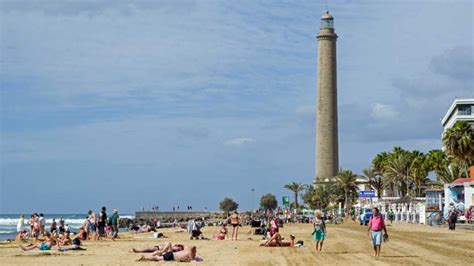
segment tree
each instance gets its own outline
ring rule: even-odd
[[[426,155],[422,153],[417,151],[412,151],[412,160],[410,168],[410,176],[411,180],[410,180],[414,194],[418,197],[422,197],[422,189],[426,188],[426,186],[429,180],[427,177],[428,176],[429,168],[428,164],[426,163],[427,159]]]
[[[226,197],[220,202],[219,207],[219,208],[227,214],[232,211],[234,211],[238,209],[239,204],[234,201],[233,199]]]
[[[356,194],[358,190],[357,182],[356,184],[357,175],[355,175],[352,171],[348,170],[342,170],[336,177],[336,185],[344,191],[344,207],[347,213],[348,211],[349,193]]]
[[[372,161],[372,164],[375,171],[379,173],[383,173],[384,171],[390,156],[392,156],[387,152],[382,152],[378,154],[377,154]]]
[[[399,154],[398,156],[394,156],[389,159],[385,168],[385,183],[389,183],[398,188],[397,192],[401,193],[398,195],[404,197],[407,193],[410,176],[411,168],[411,161],[409,157],[405,154]]]
[[[437,149],[438,150],[432,150],[427,153],[425,162],[426,166],[429,170],[430,171],[434,171],[437,180],[441,181],[440,174],[449,164],[449,160],[445,153],[441,150]]]
[[[474,162],[474,131],[469,124],[465,121],[457,121],[453,127],[447,129],[443,136],[442,140],[447,154],[454,157],[455,161],[461,166],[463,167],[463,171],[465,171],[466,176],[469,176],[468,171],[469,166]]]
[[[453,182],[458,178],[467,177],[463,167],[455,163],[451,163],[450,165],[446,166],[442,169],[439,171],[439,175],[440,179],[444,184],[448,184]]]
[[[338,201],[341,199],[340,194],[343,194],[338,187],[328,184],[320,184],[316,186],[310,185],[306,186],[306,190],[303,195],[303,199],[306,204],[308,204],[311,209],[317,209],[315,208],[322,209],[327,208],[330,204]]]
[[[372,166],[363,170],[363,176],[368,180],[370,188],[375,190],[376,192],[377,190],[377,197],[380,199],[382,196],[384,185],[382,180],[382,176],[377,172],[375,170]]]
[[[278,204],[275,195],[271,194],[272,193],[267,193],[261,197],[260,202],[261,207],[265,210],[273,210],[277,208]]]
[[[283,187],[289,190],[294,193],[294,199],[295,197],[294,204],[294,205],[296,209],[299,207],[298,202],[298,198],[299,192],[303,191],[305,187],[303,184],[295,182],[293,182],[291,183],[286,185]]]

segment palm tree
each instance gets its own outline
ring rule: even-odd
[[[388,152],[382,152],[378,154],[377,154],[372,161],[372,163],[374,170],[380,173],[383,173],[384,171],[385,166],[387,163],[389,159],[390,155]]]
[[[429,179],[427,178],[429,170],[428,164],[426,163],[427,159],[426,155],[418,151],[414,151],[411,155],[412,155],[412,161],[410,167],[410,175],[412,186],[415,196],[420,197],[422,193],[422,189],[426,189],[426,185]]]
[[[403,154],[399,154],[401,155],[391,157],[387,165],[385,170],[386,172],[385,176],[386,182],[393,185],[398,188],[398,194],[402,194],[399,196],[405,196],[408,190],[408,187],[411,180],[410,176],[411,170],[411,161],[409,157]]]
[[[293,182],[291,183],[286,185],[283,187],[289,190],[294,193],[295,200],[294,203],[295,208],[298,208],[298,198],[299,192],[303,191],[305,187],[304,185],[298,182]]]
[[[336,185],[344,191],[344,207],[346,210],[346,214],[348,211],[348,198],[350,193],[354,193],[353,194],[357,193],[358,189],[357,182],[356,184],[357,175],[352,172],[353,171],[347,170],[342,170],[336,177]]]
[[[443,168],[439,173],[440,179],[444,184],[448,184],[451,183],[458,178],[467,177],[463,167],[455,163],[453,163]]]
[[[309,205],[309,207],[313,209],[318,208],[324,209],[332,202],[337,201],[337,196],[335,190],[334,192],[334,187],[328,184],[321,184],[315,187],[311,185],[306,186],[306,191],[303,196],[303,200]]]
[[[453,156],[456,161],[463,167],[467,177],[468,175],[468,169],[470,165],[474,162],[474,131],[469,124],[465,121],[457,121],[452,128],[447,129],[443,136],[442,140],[447,154]]]
[[[382,196],[384,185],[382,180],[382,176],[372,167],[363,170],[363,176],[368,180],[370,188],[376,190],[377,192],[377,197],[380,199]]]
[[[449,163],[448,157],[446,155],[443,151],[438,149],[439,150],[432,150],[427,153],[425,162],[426,166],[429,170],[430,171],[434,171],[437,180],[440,181],[440,173],[446,168]]]

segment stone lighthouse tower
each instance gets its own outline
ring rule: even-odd
[[[316,174],[315,181],[320,182],[337,175],[339,167],[338,150],[338,118],[337,95],[337,77],[336,54],[336,44],[337,36],[334,29],[334,17],[327,11],[321,18],[321,26],[320,31],[317,37],[318,45],[317,72],[318,70],[317,83],[317,95],[316,150]]]

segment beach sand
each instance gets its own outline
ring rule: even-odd
[[[70,264],[100,265],[125,264],[147,265],[155,264],[159,262],[134,262],[141,255],[129,252],[132,247],[153,246],[169,241],[186,245],[196,245],[198,249],[198,256],[203,258],[204,262],[195,262],[190,264],[205,265],[314,265],[318,264],[361,265],[407,264],[414,265],[435,265],[460,264],[469,265],[474,257],[474,232],[465,230],[449,231],[444,228],[437,228],[421,225],[396,224],[388,226],[390,241],[382,246],[382,256],[378,258],[373,258],[371,243],[366,231],[368,227],[356,225],[351,222],[341,225],[328,225],[328,235],[321,253],[316,254],[314,250],[315,245],[311,238],[311,224],[299,224],[286,226],[280,230],[284,237],[288,238],[289,234],[294,234],[297,240],[304,240],[304,248],[272,248],[258,247],[262,237],[250,234],[250,227],[240,227],[240,241],[223,241],[189,240],[188,233],[174,233],[172,229],[161,230],[169,239],[153,239],[151,233],[139,234],[122,233],[118,241],[84,242],[85,251],[69,251],[60,253],[56,250],[45,252],[23,252],[17,243],[7,244],[0,244],[0,261],[2,265],[24,264],[35,265]],[[210,237],[218,231],[218,227],[206,227],[204,233],[206,237]],[[178,263],[160,262],[167,265],[179,265],[184,263]]]

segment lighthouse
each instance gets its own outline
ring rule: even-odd
[[[316,171],[315,182],[323,182],[327,181],[338,174],[339,167],[338,148],[338,116],[337,93],[337,77],[336,42],[338,37],[334,28],[334,17],[327,11],[321,18],[321,26],[317,38],[318,53],[317,54],[317,82],[316,139]]]

